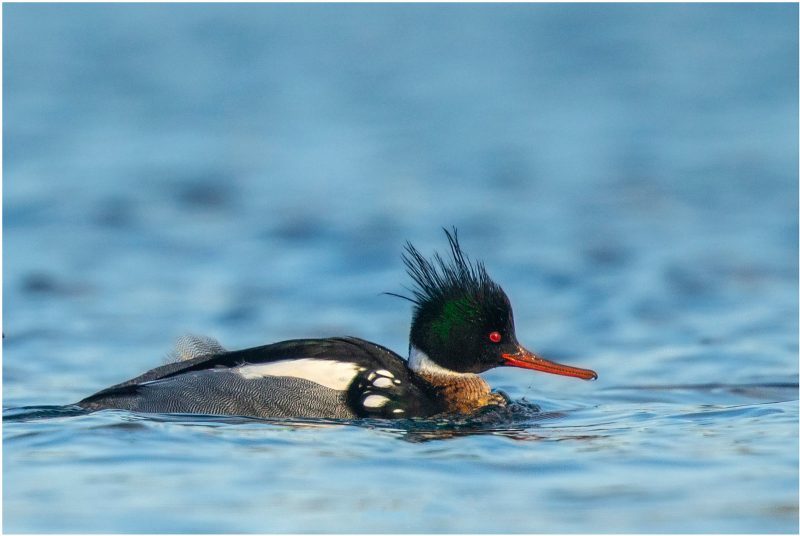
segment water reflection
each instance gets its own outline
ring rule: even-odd
[[[92,412],[76,406],[33,406],[4,409],[3,419],[6,424],[46,421],[62,418],[100,417],[100,422],[92,421],[90,429],[129,427],[134,424],[161,423],[226,430],[236,427],[256,428],[267,425],[272,429],[298,430],[355,427],[370,429],[409,443],[421,443],[476,436],[498,436],[517,441],[587,441],[610,437],[618,423],[664,420],[708,419],[728,415],[736,417],[762,415],[766,412],[780,413],[778,409],[766,408],[762,405],[797,400],[798,384],[790,382],[774,382],[761,384],[729,384],[717,383],[678,385],[624,385],[604,388],[599,396],[618,403],[631,398],[627,393],[640,393],[633,398],[639,400],[641,408],[632,415],[630,411],[616,412],[609,408],[583,413],[579,418],[576,411],[543,411],[539,405],[524,400],[512,401],[507,407],[489,407],[473,415],[443,418],[391,420],[363,419],[262,418],[238,416],[181,414],[146,414],[115,410]],[[660,412],[648,404],[689,400],[704,411]],[[25,437],[25,432],[12,438]],[[742,404],[747,399],[750,404]]]
[[[262,418],[237,416],[180,414],[140,414],[119,410],[106,410],[91,412],[76,406],[31,406],[4,410],[3,419],[7,424],[41,421],[67,417],[86,417],[101,416],[102,422],[92,422],[90,429],[104,428],[135,429],[146,423],[168,423],[196,427],[220,428],[225,429],[232,427],[268,425],[272,428],[300,429],[329,429],[347,426],[352,426],[374,430],[411,443],[417,443],[479,435],[494,435],[522,441],[589,439],[601,436],[582,434],[575,434],[552,436],[535,431],[541,422],[562,419],[568,416],[568,412],[556,411],[542,412],[538,405],[526,402],[512,402],[509,406],[488,408],[472,416],[448,418],[389,420],[371,419],[356,419]]]

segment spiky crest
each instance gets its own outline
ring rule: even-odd
[[[472,262],[459,245],[457,228],[453,227],[452,232],[443,227],[450,249],[450,258],[444,259],[438,252],[434,253],[432,260],[425,258],[410,242],[406,242],[403,260],[409,274],[415,285],[410,291],[413,297],[391,294],[411,301],[418,306],[435,301],[445,301],[454,297],[469,298],[468,302],[481,297],[485,298],[503,292],[498,285],[489,277],[482,262]],[[462,300],[464,306],[473,305]]]

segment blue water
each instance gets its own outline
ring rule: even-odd
[[[124,5],[5,4],[3,8],[4,71],[3,290],[3,529],[12,532],[798,532],[798,204],[797,5]],[[518,337],[527,347],[556,360],[599,371],[599,381],[587,382],[511,369],[490,371],[485,379],[520,403],[517,410],[453,422],[273,422],[251,419],[76,411],[65,405],[162,363],[175,337],[187,332],[216,336],[228,347],[241,348],[289,338],[352,334],[405,352],[410,306],[381,292],[401,292],[408,282],[398,255],[406,238],[427,254],[445,246],[441,226],[457,225],[466,251],[483,261],[514,303]]]

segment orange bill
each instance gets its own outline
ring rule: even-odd
[[[519,351],[513,354],[502,354],[502,358],[505,360],[504,365],[509,366],[530,369],[553,374],[575,377],[587,380],[594,380],[598,378],[597,373],[592,370],[579,368],[561,364],[541,358],[535,354],[520,346]]]

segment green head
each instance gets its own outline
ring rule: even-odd
[[[455,228],[452,232],[445,229],[450,248],[450,258],[445,260],[437,252],[431,260],[424,258],[412,244],[407,243],[403,258],[409,274],[415,283],[410,300],[415,304],[410,335],[410,345],[440,368],[457,373],[479,373],[501,365],[521,367],[589,379],[597,378],[593,371],[560,365],[543,359],[522,347],[517,341],[511,304],[503,289],[489,277],[482,263],[472,263],[461,249]]]

